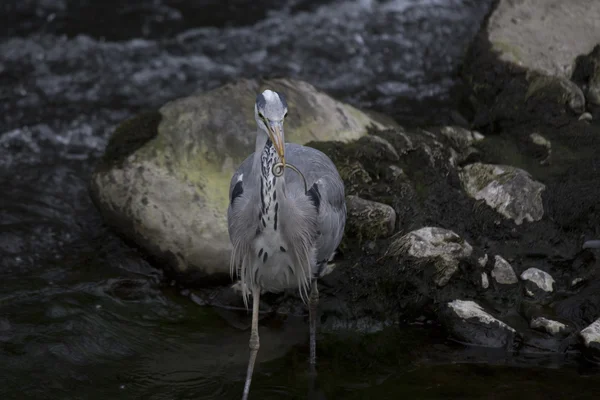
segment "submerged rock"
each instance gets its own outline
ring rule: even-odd
[[[161,264],[178,273],[194,274],[200,281],[212,275],[228,276],[230,246],[226,224],[229,181],[235,169],[254,149],[256,127],[253,112],[256,94],[268,87],[286,94],[292,116],[286,123],[286,137],[289,141],[303,144],[315,140],[337,140],[346,141],[359,138],[366,133],[368,125],[382,128],[382,124],[352,106],[337,101],[304,82],[285,79],[267,80],[241,80],[211,91],[197,94],[167,103],[157,112],[141,115],[121,124],[112,136],[102,160],[93,174],[91,185],[92,197],[107,222],[159,260]]]
[[[406,255],[419,259],[430,260],[435,265],[436,273],[434,280],[438,286],[445,286],[458,268],[459,262],[471,256],[473,249],[471,245],[455,233],[445,229],[434,227],[425,227],[407,234],[395,240],[390,246],[388,254],[393,256]]]
[[[347,213],[347,227],[346,234],[355,235],[362,239],[371,240],[381,237],[385,237],[390,235],[394,232],[396,219],[396,214],[393,208],[388,205],[363,199],[357,196],[351,195],[346,197]]]
[[[494,267],[491,273],[492,276],[498,283],[508,285],[518,283],[518,279],[511,265],[505,259],[496,254]]]
[[[481,306],[474,301],[468,300],[455,300],[448,303],[442,310],[442,317],[445,328],[458,340],[470,344],[489,347],[507,347],[511,345],[514,339],[516,332],[514,329],[485,311]]]
[[[475,163],[464,167],[459,173],[463,187],[467,194],[477,200],[484,200],[486,204],[507,218],[512,219],[517,225],[521,225],[524,220],[531,222],[541,220],[544,215],[544,211],[541,194],[545,189],[545,185],[532,179],[530,174],[521,169],[510,166]]]

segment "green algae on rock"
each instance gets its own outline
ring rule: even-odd
[[[107,222],[129,239],[144,249],[171,272],[196,276],[200,282],[214,276],[228,276],[230,246],[226,224],[229,182],[236,167],[254,150],[255,126],[253,110],[256,94],[268,87],[286,95],[291,115],[286,122],[286,139],[290,142],[305,144],[310,141],[350,141],[365,135],[369,127],[380,129],[391,126],[373,114],[369,115],[349,105],[337,101],[305,82],[283,79],[269,80],[241,80],[208,92],[196,94],[169,102],[155,112],[140,115],[122,123],[116,130],[110,141],[105,154],[92,177],[91,195]]]

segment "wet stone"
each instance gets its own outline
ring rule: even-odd
[[[468,344],[490,347],[506,347],[512,344],[516,334],[515,329],[496,318],[482,308],[479,304],[474,301],[468,300],[455,300],[448,303],[443,307],[441,317],[447,330],[455,339]]]

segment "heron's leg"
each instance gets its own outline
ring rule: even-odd
[[[316,324],[317,312],[319,296],[318,288],[317,279],[313,279],[311,283],[311,289],[309,299],[309,316],[310,352],[309,363],[311,367],[311,371],[314,370],[315,365],[316,361]]]
[[[253,372],[254,366],[259,348],[260,346],[258,330],[259,309],[260,295],[260,288],[254,288],[252,296],[253,296],[253,306],[251,334],[250,341],[249,340],[250,355],[243,395],[243,400],[247,400],[249,393]]]

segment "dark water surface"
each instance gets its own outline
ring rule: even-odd
[[[230,2],[179,0],[132,1],[6,0],[0,6],[0,342],[0,399],[239,399],[248,355],[248,331],[235,328],[216,309],[201,307],[163,281],[160,270],[149,265],[137,251],[128,247],[104,226],[88,197],[87,184],[92,169],[116,123],[136,113],[198,90],[210,89],[238,77],[286,75],[302,78],[358,106],[379,109],[404,122],[444,122],[454,106],[450,94],[456,81],[453,75],[463,53],[488,8],[490,0],[302,1],[236,1]],[[528,398],[582,398],[579,393],[594,393],[596,380],[585,378],[575,370],[546,368],[569,365],[568,359],[534,359],[529,369],[516,368],[502,355],[489,353],[490,366],[468,364],[472,359],[482,360],[481,349],[462,349],[434,330],[415,326],[359,338],[330,333],[321,335],[319,346],[319,381],[315,399],[409,398],[430,399],[467,398],[508,399],[526,391]],[[266,321],[261,332],[261,350],[252,392],[254,399],[307,398],[307,323],[299,317]]]

